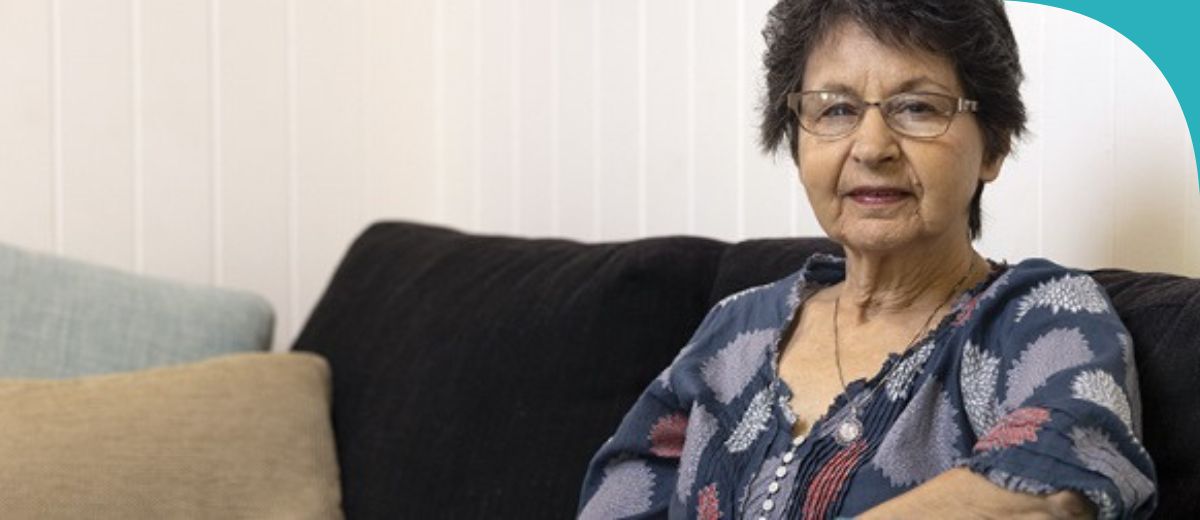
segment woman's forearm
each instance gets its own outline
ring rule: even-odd
[[[1006,490],[964,468],[958,468],[946,472],[903,494],[879,505],[856,517],[866,520],[916,518],[975,518],[980,519],[1003,518],[1051,519],[1089,519],[1095,517],[1094,507],[1076,492],[1065,491],[1048,495],[1036,495]]]

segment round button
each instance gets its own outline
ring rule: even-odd
[[[762,508],[764,511],[768,511],[768,512],[772,510],[774,506],[774,503],[772,499],[767,499],[762,503]]]
[[[777,492],[780,488],[780,484],[774,481],[769,484],[768,491],[769,494],[773,494]]]
[[[781,478],[785,477],[786,476],[788,471],[786,467],[778,467],[775,473],[776,477]]]
[[[805,441],[805,436],[801,435],[803,436],[799,436],[792,439],[792,445],[797,446],[798,446],[803,443],[804,439]]]
[[[794,459],[794,455],[791,451],[787,452],[783,455],[782,460],[785,464],[790,463]]]

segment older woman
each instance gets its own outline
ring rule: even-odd
[[[590,465],[581,498],[580,517],[765,518],[860,518],[1146,517],[1155,505],[1154,469],[1139,440],[1137,385],[1130,338],[1101,288],[1086,275],[1038,258],[1010,265],[984,260],[971,245],[980,230],[980,198],[985,184],[996,180],[1012,139],[1022,132],[1025,116],[1018,90],[1021,72],[1013,37],[1000,0],[780,0],[766,27],[768,88],[762,127],[764,147],[769,151],[788,141],[814,213],[829,236],[844,247],[844,258],[816,256],[791,277],[726,298],[711,311],[674,362],[652,383]]]

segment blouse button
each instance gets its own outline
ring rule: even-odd
[[[788,471],[786,467],[780,466],[782,467],[777,468],[775,474],[778,478],[782,478],[786,476]]]
[[[785,452],[782,458],[782,460],[786,465],[786,463],[790,463],[794,459],[794,455],[793,453],[789,451],[790,452]]]
[[[773,494],[779,491],[781,485],[777,482],[773,481],[769,484],[768,488],[768,492],[769,494]]]
[[[792,445],[797,446],[798,446],[803,443],[803,442],[805,438],[803,435],[795,437],[792,440]]]
[[[774,506],[774,502],[770,499],[766,499],[762,504],[762,508],[763,510],[768,512],[772,510]]]

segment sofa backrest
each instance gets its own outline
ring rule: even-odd
[[[323,354],[331,363],[334,389],[333,415],[343,490],[343,504],[348,518],[568,518],[573,516],[586,464],[643,389],[671,360],[703,317],[724,243],[698,238],[663,238],[613,244],[588,245],[561,240],[531,240],[467,235],[436,227],[393,223],[373,225],[352,246],[294,346]]]
[[[346,513],[350,518],[565,518],[573,516],[583,472],[591,455],[615,428],[641,391],[672,359],[710,307],[726,295],[792,274],[813,252],[841,252],[837,245],[825,239],[751,240],[732,245],[707,239],[678,237],[605,244],[476,236],[419,224],[381,223],[369,228],[350,249],[295,346],[320,353],[332,363],[334,387],[334,418]],[[1165,517],[1200,517],[1195,490],[1200,488],[1200,450],[1192,440],[1200,433],[1200,344],[1200,279],[1104,270],[1092,274],[1105,286],[1134,337],[1142,379],[1146,444],[1157,464],[1161,486],[1160,513]]]

